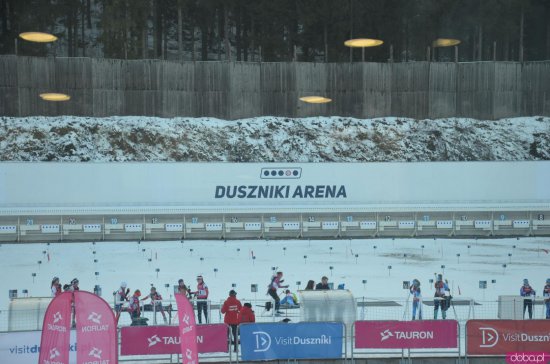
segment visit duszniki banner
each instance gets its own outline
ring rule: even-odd
[[[242,360],[305,359],[322,359],[341,358],[343,345],[344,327],[343,323],[319,323],[301,323],[293,324],[279,323],[245,324],[239,326],[240,334]]]

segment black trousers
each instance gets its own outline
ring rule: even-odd
[[[274,290],[270,289],[268,292],[271,297],[275,300],[275,311],[278,311],[280,306],[280,299],[278,295],[276,290]]]
[[[526,309],[528,310],[529,318],[530,319],[532,319],[533,313],[533,301],[530,299],[524,299],[523,304],[523,315],[525,318],[525,313]]]
[[[208,303],[205,301],[197,301],[198,322],[200,325],[202,322],[202,318],[201,313],[204,312],[205,322],[206,323],[208,323],[208,318],[207,307]]]
[[[234,346],[234,350],[236,353],[237,349],[238,343],[237,331],[238,325],[229,325],[231,329],[233,342]]]

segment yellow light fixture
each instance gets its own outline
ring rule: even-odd
[[[434,41],[433,40],[432,46],[435,47],[449,47],[458,45],[462,42],[461,41],[457,39],[445,38],[439,38]]]
[[[348,47],[361,48],[378,46],[383,44],[383,40],[364,38],[359,38],[357,39],[352,39],[345,41],[344,45]]]
[[[25,40],[32,42],[47,43],[56,41],[58,38],[52,34],[40,32],[25,32],[19,34],[19,37]]]
[[[60,93],[44,93],[40,94],[40,96],[43,100],[48,101],[66,101],[70,100],[71,97],[69,95]]]
[[[321,96],[306,96],[304,97],[300,97],[300,100],[307,103],[319,104],[322,103],[327,103],[333,101],[329,98],[328,98]]]

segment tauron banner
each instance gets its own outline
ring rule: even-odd
[[[376,349],[380,348],[393,349],[441,348],[458,348],[458,322],[453,320],[424,320],[422,321],[359,321],[355,322],[355,348]]]
[[[239,325],[240,335],[242,360],[247,361],[285,359],[328,359],[341,358],[342,354],[344,331],[344,325],[340,323],[306,322],[297,324],[277,323],[245,324]]]
[[[181,340],[178,326],[136,326],[132,327],[122,327],[120,335],[121,343],[120,353],[124,356],[131,355],[148,355],[177,354],[181,354]],[[224,324],[206,324],[197,326],[197,345],[199,354],[228,352],[228,327]]]
[[[53,299],[50,303],[46,311],[44,318],[41,339],[39,359],[38,364],[69,364],[69,358],[70,333],[71,323],[71,305],[73,297],[71,292],[64,292]]]
[[[546,320],[469,320],[466,325],[467,337],[467,355],[505,355],[509,353],[540,352],[550,353],[550,321]]]
[[[108,303],[98,296],[86,291],[74,291],[75,302],[77,341],[77,364],[101,363],[102,364],[117,364],[118,358],[117,331],[114,314]]]
[[[182,364],[198,364],[197,330],[195,320],[193,307],[189,301],[184,295],[177,293],[175,296],[178,310],[179,320],[179,333],[181,342]]]

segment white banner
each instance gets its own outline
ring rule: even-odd
[[[6,332],[0,333],[0,363],[13,364],[35,364],[38,362],[40,346],[41,331],[25,331],[23,332]],[[76,364],[76,332],[71,330],[69,362],[71,364]]]
[[[200,208],[268,206],[289,207],[303,206],[326,207],[381,204],[388,205],[448,204],[452,202],[466,205],[487,202],[529,203],[550,201],[550,191],[547,187],[550,179],[550,161],[531,162],[470,162],[384,163],[131,163],[0,163],[0,208],[29,207],[51,207],[166,206],[186,206],[194,211]]]

